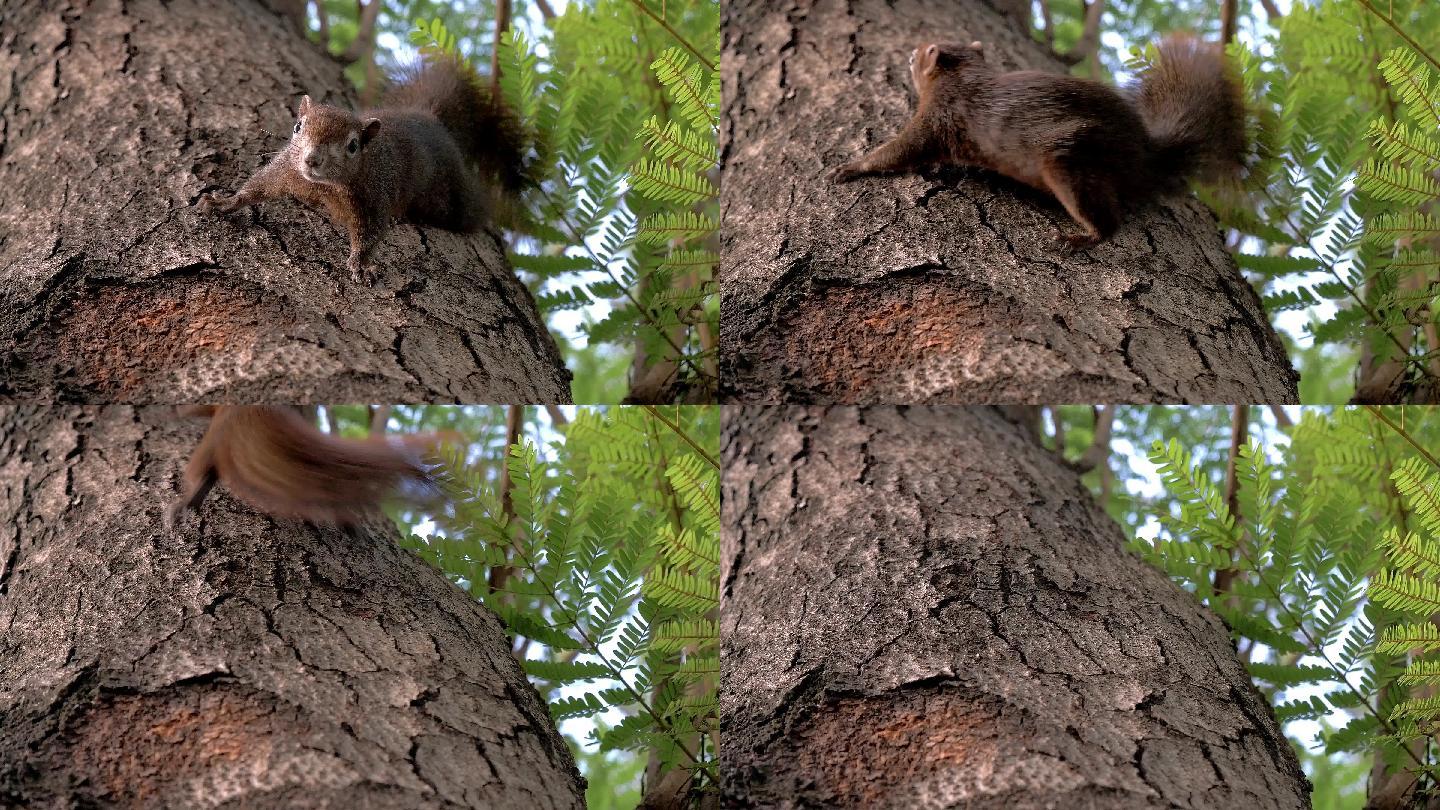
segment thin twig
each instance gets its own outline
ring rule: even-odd
[[[1414,439],[1404,429],[1393,422],[1378,408],[1372,405],[1364,405],[1365,408],[1409,443],[1413,447],[1433,466],[1440,470],[1440,461]]]
[[[568,421],[564,414],[557,405],[546,405],[545,407],[553,425],[557,427],[566,425]]]
[[[509,405],[506,412],[506,436],[500,462],[500,497],[502,513],[508,531],[513,531],[516,514],[513,501],[514,484],[510,472],[508,462],[511,447],[519,443],[523,406]],[[500,591],[506,582],[515,572],[515,568],[509,565],[493,566],[489,576],[489,587],[494,591]],[[515,545],[513,537],[511,545]]]
[[[706,66],[709,70],[714,71],[719,69],[693,46],[662,17],[658,15],[640,0],[631,0],[631,3],[657,22],[681,44]]]
[[[1277,424],[1281,429],[1287,429],[1293,426],[1294,422],[1281,405],[1273,404],[1269,406]]]
[[[492,93],[498,99],[500,85],[502,40],[504,31],[510,27],[511,7],[510,0],[496,0],[496,16],[494,30],[494,41],[491,58],[491,83]]]
[[[1370,4],[1370,0],[1357,0],[1365,9],[1387,24],[1396,34],[1418,53],[1438,69],[1440,69],[1440,63],[1413,39],[1389,16],[1382,14]]]
[[[644,405],[643,407],[657,419],[667,426],[688,444],[706,461],[719,471],[721,465],[676,424],[665,418],[654,405]]]
[[[1244,405],[1232,405],[1231,434],[1226,470],[1225,499],[1228,510],[1238,529],[1236,540],[1237,545],[1244,542],[1245,532],[1238,497],[1239,484],[1238,477],[1239,455],[1248,435],[1248,406]],[[1214,572],[1213,589],[1217,597],[1229,594],[1233,587],[1233,583],[1239,572],[1233,562],[1233,551],[1231,551],[1231,564]],[[1234,601],[1229,600],[1233,607]]]

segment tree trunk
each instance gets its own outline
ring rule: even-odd
[[[171,536],[161,530],[161,508],[174,496],[179,470],[204,425],[174,418],[167,408],[23,407],[0,408],[0,807],[141,807],[578,808],[584,789],[570,753],[513,656],[497,618],[398,544],[394,525],[376,518],[351,533],[268,519],[232,499],[222,486]]]
[[[1268,705],[1253,686],[1220,621],[1164,576],[1124,550],[1120,533],[1073,473],[994,409],[786,408],[727,409],[722,444],[724,460],[721,753],[724,798],[733,806],[838,807],[1307,808],[1309,787]]]
[[[203,191],[236,188],[288,139],[300,94],[344,105],[355,101],[338,64],[300,36],[291,24],[252,0],[78,0],[72,4],[19,0],[0,9],[0,280],[0,395],[29,396],[38,392],[80,402],[167,402],[223,399],[242,402],[361,401],[569,402],[569,375],[528,291],[510,269],[496,234],[465,235],[406,225],[391,229],[371,254],[372,285],[355,285],[345,270],[348,237],[322,214],[293,201],[273,201],[229,218],[202,216],[194,207]]]
[[[736,0],[725,5],[723,55],[721,332],[723,396],[744,401],[882,402],[1296,402],[1296,376],[1261,307],[1222,243],[1212,213],[1188,196],[1136,211],[1111,241],[1068,257],[1050,244],[1053,230],[1073,227],[1058,203],[995,174],[956,169],[832,185],[829,172],[892,137],[909,121],[915,103],[906,60],[924,39],[985,41],[988,57],[1010,69],[1063,69],[1047,50],[979,0],[786,0]]]

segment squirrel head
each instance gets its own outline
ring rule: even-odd
[[[307,181],[326,184],[345,185],[358,174],[365,148],[379,131],[381,124],[380,119],[372,118],[362,120],[350,112],[337,107],[314,103],[307,94],[301,100],[290,143],[294,167]]]
[[[962,75],[967,71],[985,68],[983,45],[979,40],[968,43],[924,43],[912,51],[910,59],[912,81],[922,97],[927,96],[936,81],[944,75]]]

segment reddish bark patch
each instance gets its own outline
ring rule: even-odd
[[[266,310],[248,295],[202,282],[164,288],[117,286],[98,287],[81,296],[56,325],[56,357],[75,374],[77,382],[107,394],[127,394],[148,381],[191,362],[204,354],[242,351],[255,345],[261,330],[260,317]],[[278,322],[267,314],[266,331],[286,328],[288,321]]]
[[[256,773],[265,771],[278,738],[293,743],[294,726],[276,715],[273,705],[256,691],[231,685],[214,685],[203,690],[175,689],[150,694],[117,696],[88,709],[65,738],[70,745],[55,760],[94,787],[96,797],[120,807],[157,807],[157,799],[185,794],[187,783],[197,783],[220,767],[223,773],[235,773],[247,761]]]
[[[881,282],[833,287],[799,298],[791,309],[781,315],[778,352],[788,378],[803,380],[805,388],[842,403],[857,401],[873,386],[886,384],[895,374],[921,366],[930,358],[961,355],[979,351],[987,332],[983,310],[989,298],[950,277],[888,278]]]
[[[957,688],[917,691],[902,698],[892,694],[869,698],[845,698],[822,705],[799,724],[787,748],[798,753],[792,772],[811,774],[813,786],[826,801],[841,807],[880,807],[889,796],[908,795],[907,785],[926,782],[948,772],[972,773],[995,762],[1003,738],[1020,733],[1001,717],[998,705]]]

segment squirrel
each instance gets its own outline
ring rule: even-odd
[[[210,417],[210,425],[183,471],[183,495],[166,510],[165,524],[170,530],[187,508],[197,510],[218,479],[240,500],[273,517],[298,518],[315,524],[354,525],[388,496],[403,495],[408,502],[423,503],[436,499],[440,492],[428,465],[421,463],[421,454],[454,437],[450,434],[424,434],[356,440],[326,435],[293,408],[278,406],[192,406],[181,410],[182,415]]]
[[[433,56],[403,76],[384,94],[382,107],[355,114],[338,107],[316,103],[307,95],[301,97],[292,135],[285,147],[234,194],[223,198],[207,192],[199,201],[200,212],[225,214],[287,194],[309,205],[323,207],[333,223],[347,230],[351,247],[346,266],[356,283],[364,282],[363,263],[369,250],[392,223],[399,220],[466,233],[477,230],[497,206],[513,206],[524,188],[535,183],[534,164],[526,165],[526,133],[491,81],[488,92],[469,68],[455,57]],[[497,182],[499,194],[486,189],[466,162]]]
[[[903,172],[934,164],[970,165],[992,170],[1053,196],[1083,231],[1077,234],[1056,233],[1056,240],[1071,250],[1093,245],[1111,236],[1119,226],[1123,210],[1159,195],[1184,191],[1186,178],[1239,174],[1246,154],[1245,108],[1239,83],[1218,45],[1208,45],[1186,35],[1173,35],[1158,44],[1158,59],[1123,91],[1093,80],[1036,71],[1003,72],[985,62],[982,44],[923,44],[911,53],[911,75],[920,99],[914,117],[899,135],[867,155],[837,169],[834,182],[846,182],[865,175]]]

